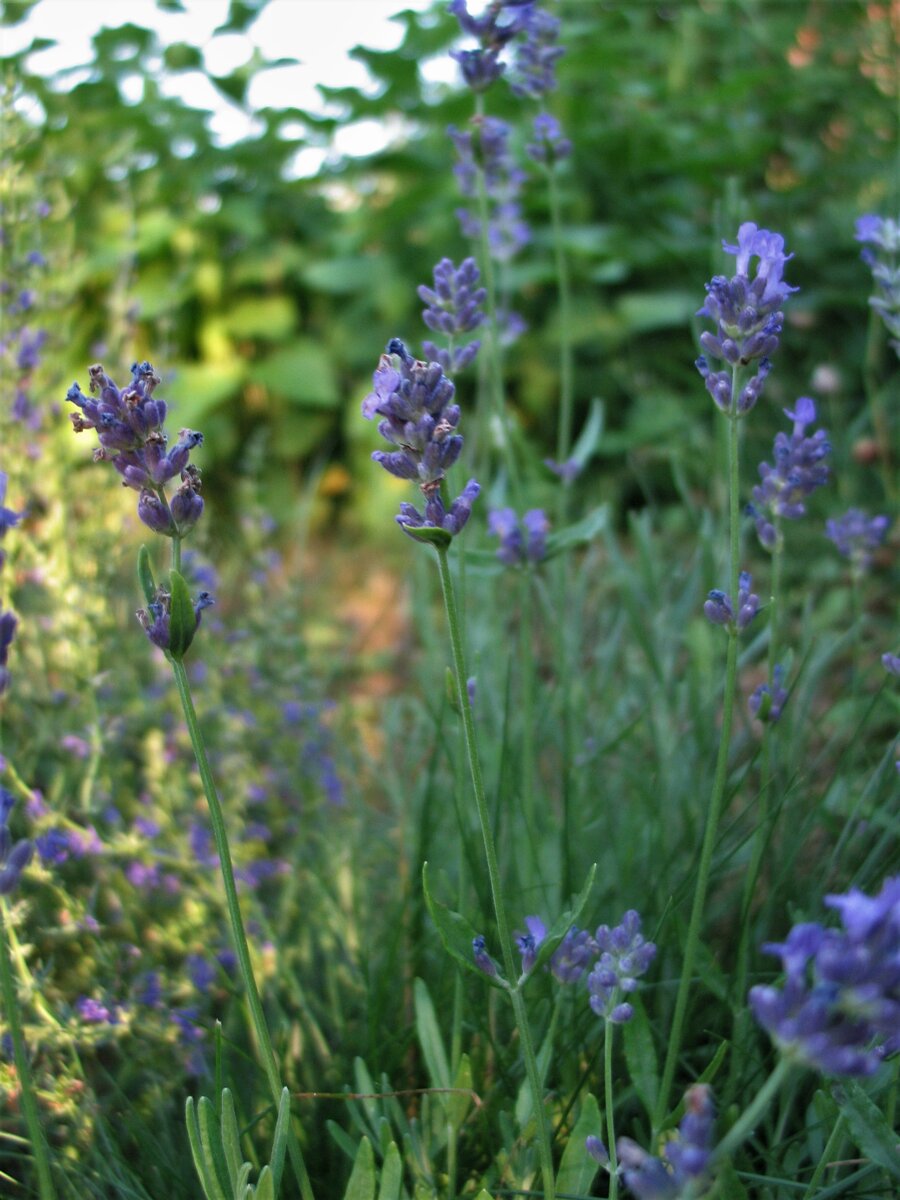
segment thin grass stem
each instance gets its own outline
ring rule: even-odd
[[[253,1025],[266,1076],[277,1108],[284,1085],[279,1072],[251,960],[248,942],[239,903],[224,815],[207,756],[203,737],[192,700],[188,678],[183,662],[172,659],[171,664],[209,810],[214,840],[220,864],[233,939]],[[313,1193],[296,1132],[289,1123],[288,1151],[303,1200],[313,1200]]]
[[[736,626],[733,622],[729,629],[723,698],[722,720],[713,787],[708,808],[681,972],[665,1062],[654,1119],[654,1129],[659,1130],[665,1115],[678,1061],[694,968],[700,941],[713,856],[728,776],[728,765],[737,681],[738,637]],[[739,416],[737,412],[738,373],[735,367],[732,373],[732,392],[729,412],[728,467],[730,582],[730,595],[736,607],[740,572],[739,479]]]
[[[555,1200],[555,1186],[549,1128],[543,1102],[543,1091],[529,1023],[521,991],[514,981],[517,975],[503,895],[496,847],[487,804],[472,712],[466,688],[467,673],[458,606],[446,548],[436,546],[453,663],[457,700],[462,719],[466,751],[474,796],[481,832],[492,899],[505,974],[510,983],[509,992],[520,1040],[532,1101],[537,1132],[545,1200]]]

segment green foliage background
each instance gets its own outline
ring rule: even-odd
[[[257,111],[258,133],[230,147],[216,145],[203,114],[161,94],[161,78],[204,68],[201,51],[186,44],[162,49],[154,32],[126,23],[96,35],[89,78],[73,85],[33,74],[27,51],[3,60],[5,79],[25,112],[46,114],[13,153],[50,201],[71,242],[61,283],[72,298],[53,355],[74,378],[101,352],[120,374],[134,357],[148,357],[162,369],[181,424],[204,429],[207,487],[221,516],[241,476],[260,476],[264,498],[276,513],[287,513],[305,467],[331,461],[353,468],[367,429],[357,420],[359,400],[387,338],[400,335],[417,347],[424,332],[415,291],[439,257],[468,253],[452,212],[459,202],[445,127],[471,117],[471,96],[456,87],[422,87],[417,63],[448,51],[457,25],[438,2],[429,15],[403,14],[404,41],[397,52],[354,51],[378,82],[377,94],[323,87],[343,115],[327,120],[288,105]],[[712,413],[692,367],[687,334],[702,297],[698,283],[722,266],[719,242],[745,218],[782,231],[798,258],[790,278],[802,287],[789,318],[799,329],[776,385],[775,401],[809,391],[812,372],[840,355],[842,376],[828,417],[853,430],[861,410],[868,272],[859,263],[852,222],[861,211],[890,211],[897,201],[897,73],[888,5],[728,0],[681,4],[570,0],[559,5],[567,47],[552,105],[576,147],[562,184],[575,297],[576,393],[583,412],[594,395],[608,402],[603,491],[624,504],[644,503],[633,482],[638,461],[643,490],[671,497],[673,462],[690,486],[704,487]],[[525,196],[536,237],[503,278],[512,302],[527,318],[532,335],[509,355],[512,396],[539,458],[551,447],[555,427],[557,314],[543,185],[535,178]],[[393,147],[367,158],[332,161],[315,179],[289,179],[289,160],[302,146],[325,146],[339,125],[365,119],[400,122]],[[531,114],[503,87],[488,95],[488,110],[515,122],[521,150]],[[272,66],[257,58],[212,85],[241,107],[254,72]],[[261,5],[234,2],[221,33],[250,29]],[[140,103],[124,103],[121,82],[137,74],[144,88]],[[340,471],[328,476],[327,494],[356,490]],[[6,0],[3,23],[15,23],[32,6]],[[315,43],[298,4],[297,48]]]

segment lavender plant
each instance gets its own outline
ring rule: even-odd
[[[148,362],[132,365],[132,385],[120,390],[99,364],[90,368],[90,395],[86,397],[76,382],[65,397],[81,411],[71,415],[75,433],[96,429],[99,443],[94,460],[111,461],[126,486],[140,492],[136,511],[143,524],[172,541],[172,565],[167,586],[156,585],[146,548],[142,548],[137,569],[147,606],[136,614],[150,641],[162,650],[171,664],[207,802],[224,886],[235,949],[263,1065],[276,1106],[281,1103],[283,1088],[254,971],[238,896],[227,829],[194,705],[183,660],[199,626],[202,612],[213,600],[205,591],[192,600],[180,569],[182,540],[193,529],[203,512],[200,470],[189,461],[191,451],[202,444],[202,433],[185,429],[170,449],[163,428],[168,409],[164,401],[153,396],[160,379]],[[297,1137],[291,1131],[287,1140],[292,1167],[305,1200],[313,1200],[309,1180]],[[171,496],[166,487],[175,478],[181,481]]]
[[[426,899],[448,948],[463,964],[480,966],[506,992],[510,998],[523,1053],[537,1135],[544,1194],[553,1200],[555,1187],[550,1136],[543,1101],[543,1088],[529,1020],[521,990],[528,972],[517,979],[494,834],[491,826],[473,717],[466,684],[468,678],[458,605],[447,551],[468,520],[480,485],[472,478],[459,497],[448,506],[442,496],[445,486],[445,472],[459,459],[463,438],[455,433],[461,410],[452,402],[455,390],[439,364],[416,361],[400,340],[392,339],[373,377],[374,389],[363,402],[362,411],[367,420],[381,415],[379,431],[390,443],[401,446],[400,451],[375,451],[371,457],[392,474],[417,481],[425,500],[424,514],[404,500],[396,520],[411,538],[432,545],[437,553],[442,590],[450,640],[457,708],[462,718],[466,753],[488,874],[492,904],[503,956],[503,975],[486,955],[485,944],[478,935],[466,938],[472,951],[458,947],[458,924],[444,916],[426,888]],[[561,941],[572,921],[567,916],[566,925],[545,942],[546,956]],[[585,904],[590,879],[579,902]]]
[[[771,355],[777,350],[783,323],[782,305],[796,289],[783,280],[784,266],[792,256],[785,253],[783,237],[747,221],[739,227],[736,244],[722,243],[726,252],[735,255],[737,271],[733,277],[715,276],[707,285],[707,300],[698,313],[716,322],[715,332],[705,331],[699,339],[705,352],[696,365],[716,406],[729,421],[727,478],[729,502],[729,590],[712,590],[703,609],[710,620],[723,626],[728,633],[721,729],[713,790],[707,813],[679,986],[654,1122],[659,1129],[674,1077],[700,934],[700,928],[727,779],[737,675],[737,639],[758,611],[758,599],[750,590],[750,575],[740,567],[739,480],[739,421],[756,406],[771,368]],[[724,363],[721,369],[713,369],[710,359]],[[752,280],[749,273],[754,258],[757,264]]]

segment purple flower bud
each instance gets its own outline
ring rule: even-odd
[[[609,1163],[609,1154],[604,1144],[599,1138],[594,1135],[588,1135],[585,1141],[585,1146],[589,1154],[602,1166],[607,1166]]]
[[[486,950],[486,940],[482,935],[478,935],[473,940],[472,944],[474,961],[477,967],[490,977],[496,977],[498,973],[496,965]]]
[[[600,956],[588,978],[591,1008],[599,1016],[612,1023],[626,1023],[633,1014],[633,1007],[623,1001],[623,995],[634,991],[637,985],[637,978],[646,972],[656,953],[656,945],[646,941],[641,933],[641,919],[637,911],[631,910],[624,915],[620,924],[612,929],[605,925],[598,927],[594,937]]]

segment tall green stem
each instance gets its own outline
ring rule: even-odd
[[[467,674],[459,614],[447,548],[435,547],[438,557],[441,584],[448,626],[458,705],[462,718],[465,746],[484,849],[489,882],[506,979],[510,982],[509,991],[531,1093],[537,1133],[545,1200],[556,1200],[549,1127],[544,1109],[542,1084],[529,1023],[521,991],[513,981],[518,977],[502,891],[496,847],[491,826],[478,751],[473,717],[466,686]]]
[[[735,1017],[733,1029],[733,1046],[741,1046],[750,1022],[750,1017],[745,1000],[753,933],[750,915],[764,855],[772,834],[771,801],[774,785],[775,753],[773,724],[766,722],[763,729],[761,783],[756,808],[750,861],[744,881],[741,906],[740,933],[734,991]],[[772,577],[769,608],[769,639],[767,663],[767,680],[772,701],[775,697],[775,670],[780,649],[780,619],[782,603],[783,537],[779,516],[774,516],[775,542],[772,560]],[[740,1064],[740,1054],[736,1053],[731,1056],[727,1095],[733,1096]]]
[[[557,441],[557,460],[561,465],[568,458],[572,442],[574,387],[571,305],[571,295],[568,268],[563,242],[563,232],[560,201],[555,169],[549,165],[547,173],[554,253],[557,278],[559,306],[560,382],[560,400]],[[563,497],[567,496],[567,489],[560,488]]]
[[[802,1200],[812,1200],[818,1192],[822,1177],[844,1134],[844,1121],[843,1114],[839,1113],[806,1190],[803,1195]]]
[[[665,1115],[679,1055],[687,1006],[700,939],[715,845],[726,787],[737,677],[738,637],[736,625],[729,625],[721,729],[713,787],[708,809],[681,972],[664,1068],[653,1125],[658,1131]],[[734,367],[732,377],[732,392],[729,413],[728,467],[729,515],[730,593],[736,617],[740,570],[739,481],[739,416],[737,412],[738,372]]]
[[[604,1045],[604,1083],[607,1133],[607,1149],[609,1157],[609,1170],[610,1182],[608,1195],[610,1200],[617,1200],[618,1192],[618,1172],[617,1167],[612,1068],[612,1057],[614,1024],[608,1020],[605,1022]]]
[[[790,1062],[786,1059],[782,1058],[754,1098],[722,1140],[717,1145],[714,1154],[715,1161],[721,1161],[741,1145],[757,1126],[760,1118],[768,1107],[790,1070]]]
[[[12,1039],[14,1061],[19,1081],[21,1102],[38,1177],[39,1200],[56,1200],[57,1195],[51,1173],[48,1147],[44,1138],[31,1076],[13,976],[6,931],[8,916],[5,899],[0,897],[0,994],[3,1000],[3,1008]]]
[[[240,909],[224,816],[207,756],[204,741],[192,700],[188,679],[183,662],[172,659],[171,663],[209,810],[214,839],[220,863],[233,939],[259,1049],[276,1110],[284,1086],[277,1065],[260,996],[253,969],[248,942]],[[294,1172],[300,1187],[303,1200],[313,1200],[313,1194],[296,1133],[289,1123],[288,1150]]]

